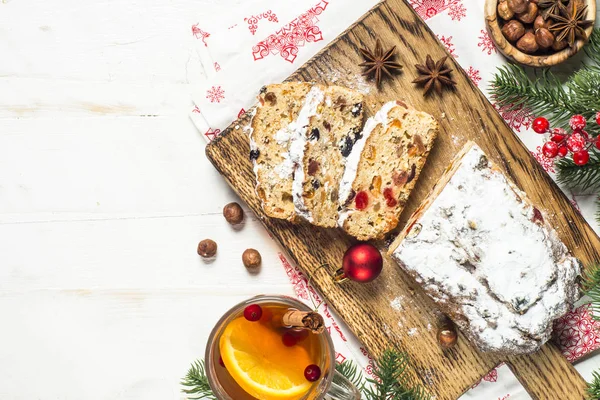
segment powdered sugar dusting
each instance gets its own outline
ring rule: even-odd
[[[390,305],[393,309],[397,311],[401,311],[403,308],[402,304],[403,296],[401,296],[394,298],[390,303]]]
[[[418,328],[414,327],[415,328],[410,328],[407,332],[407,333],[409,336],[413,336],[417,334],[418,332]]]

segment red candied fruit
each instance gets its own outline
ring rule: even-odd
[[[367,207],[368,203],[368,195],[366,191],[361,191],[356,194],[355,201],[356,209],[360,210],[364,210]]]
[[[386,198],[386,203],[388,207],[393,207],[397,205],[397,200],[394,198],[393,189],[388,187],[384,189],[383,193],[385,200]]]

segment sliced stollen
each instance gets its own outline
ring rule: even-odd
[[[360,240],[381,238],[398,224],[400,215],[424,165],[438,132],[438,124],[432,116],[426,113],[412,109],[402,102],[389,102],[382,107],[374,117],[368,119],[358,141],[352,147],[346,161],[345,171],[341,181],[339,193],[341,209],[338,222],[345,231]]]
[[[291,158],[300,160],[296,165],[293,189],[295,208],[296,213],[315,225],[332,228],[337,226],[338,212],[339,184],[343,174],[346,159],[354,143],[358,138],[363,124],[363,95],[355,91],[337,86],[319,87],[323,94],[323,102],[318,106],[317,114],[311,117],[309,125],[304,132],[304,138],[298,140],[293,146],[295,152],[302,152],[297,154],[293,154]]]
[[[259,102],[252,120],[250,130],[250,157],[253,162],[257,182],[256,191],[262,203],[263,209],[268,216],[281,219],[294,220],[295,216],[292,188],[294,171],[294,164],[289,152],[290,140],[296,134],[290,126],[298,117],[305,104],[307,95],[314,86],[309,83],[285,83],[269,85],[262,88],[258,97]]]
[[[475,144],[470,141],[451,164],[426,200],[411,217],[405,228],[390,248],[389,253],[425,290],[480,350],[499,352],[507,355],[534,352],[550,338],[554,320],[565,314],[579,297],[577,282],[581,264],[570,253],[546,221],[543,213],[533,206],[525,194],[515,187]]]

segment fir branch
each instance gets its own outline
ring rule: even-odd
[[[204,360],[196,360],[191,366],[185,378],[181,381],[181,385],[190,388],[188,389],[183,389],[182,392],[190,396],[188,398],[193,400],[202,399],[216,400],[209,385],[207,375],[206,377]]]
[[[366,383],[366,379],[364,377],[362,373],[356,364],[347,360],[343,362],[336,364],[336,371],[338,372],[352,383],[359,391],[363,391]]]
[[[600,153],[592,148],[590,151],[590,160],[586,165],[580,166],[576,165],[571,158],[564,158],[556,162],[557,174],[557,181],[565,186],[582,191],[600,190]]]
[[[595,63],[597,68],[600,68],[600,27],[593,30],[592,34],[588,43],[584,48],[584,50],[588,58],[594,63]]]
[[[584,294],[590,297],[590,301],[592,318],[596,320],[600,320],[600,265],[592,265],[586,269],[582,275],[583,279],[582,286]]]
[[[365,388],[364,393],[367,400],[424,400],[429,399],[424,390],[421,386],[410,387],[407,379],[406,372],[409,365],[407,354],[397,352],[392,350],[386,350],[376,364],[373,370],[374,379],[366,379],[371,386]]]
[[[600,373],[596,371],[597,372],[593,372],[593,378],[592,382],[588,383],[588,386],[587,391],[588,395],[591,400],[595,400],[600,399]]]

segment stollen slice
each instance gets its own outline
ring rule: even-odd
[[[368,119],[358,141],[354,145],[347,159],[339,191],[341,208],[338,223],[346,232],[360,240],[381,238],[398,224],[400,215],[424,165],[438,132],[438,124],[431,115],[414,109],[399,101],[394,101],[384,105],[374,117]]]
[[[292,193],[292,187],[294,171],[294,163],[289,152],[290,143],[294,133],[288,126],[298,119],[300,113],[305,104],[306,97],[314,85],[309,83],[291,82],[287,83],[268,85],[262,88],[258,97],[258,104],[250,126],[250,158],[253,163],[257,182],[256,191],[266,215],[279,219],[294,220],[296,215]]]
[[[304,131],[304,138],[292,147],[301,154],[293,154],[291,158],[300,160],[296,165],[293,188],[294,201],[296,213],[317,226],[332,228],[337,226],[339,202],[339,184],[343,174],[346,160],[355,142],[359,137],[363,122],[363,94],[340,86],[316,86],[311,91],[322,90],[322,102],[317,108],[317,114],[311,117],[308,127]]]

